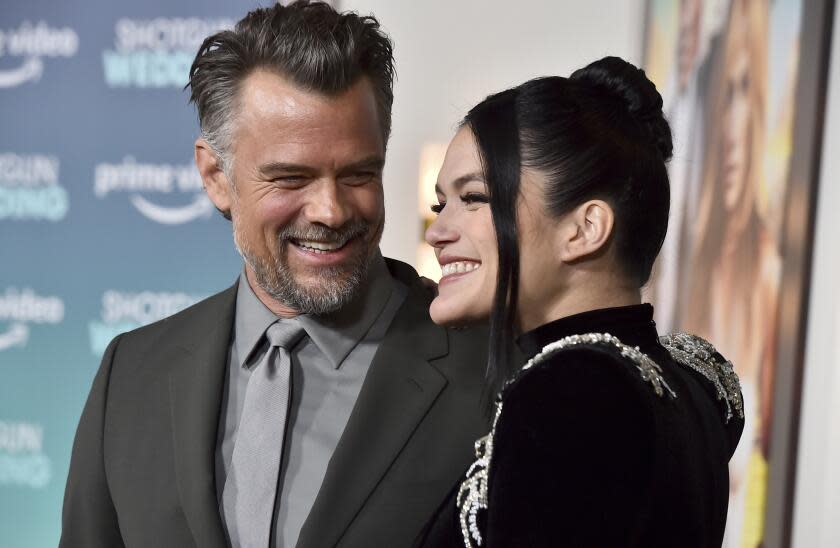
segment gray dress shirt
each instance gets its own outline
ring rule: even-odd
[[[318,493],[328,465],[352,411],[370,364],[396,313],[407,295],[407,288],[391,276],[382,257],[377,253],[369,271],[368,284],[352,302],[337,313],[328,317],[303,315],[298,317],[307,334],[292,351],[292,392],[276,501],[271,547],[293,547]],[[236,304],[234,333],[230,346],[228,372],[223,395],[216,454],[216,474],[217,496],[221,506],[221,495],[231,460],[251,369],[269,349],[264,334],[267,327],[278,319],[255,295],[243,271],[240,277]]]

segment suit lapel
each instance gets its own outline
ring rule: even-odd
[[[395,317],[371,365],[347,425],[332,457],[317,498],[300,534],[297,546],[335,546],[401,451],[447,382],[445,377],[428,362],[449,352],[446,330],[433,324],[428,317],[428,302],[423,296],[423,287],[411,286],[405,302]]]
[[[225,547],[226,541],[217,503],[215,481],[215,458],[218,423],[224,384],[224,376],[235,311],[236,284],[195,313],[197,317],[185,322],[184,330],[175,334],[184,342],[179,355],[173,362],[170,377],[171,406],[175,457],[176,479],[184,512],[197,545],[203,547]]]

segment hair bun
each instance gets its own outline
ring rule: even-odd
[[[673,151],[672,139],[670,127],[663,114],[663,100],[655,86],[647,77],[644,71],[619,57],[605,57],[574,72],[569,79],[603,90],[621,100],[630,116],[636,120],[662,155],[664,160],[670,159]]]

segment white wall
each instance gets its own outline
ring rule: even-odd
[[[618,55],[638,64],[642,54],[643,1],[639,0],[589,0],[584,2],[565,0],[526,0],[515,2],[495,0],[343,0],[340,8],[375,14],[394,41],[398,78],[396,85],[392,135],[385,174],[387,218],[382,248],[386,255],[414,264],[421,231],[417,202],[419,159],[423,144],[429,142],[448,142],[456,126],[468,109],[487,95],[537,76],[553,74],[568,75],[575,69],[608,54]]]
[[[840,292],[836,290],[840,275],[840,226],[837,219],[837,211],[840,207],[840,131],[840,40],[836,35],[840,27],[840,10],[835,10],[834,29],[835,37],[832,44],[828,97],[818,199],[813,268],[807,335],[794,513],[793,548],[832,548],[840,546]]]

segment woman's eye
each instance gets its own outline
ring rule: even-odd
[[[466,205],[488,203],[489,199],[486,194],[475,192],[477,193],[468,193],[461,196],[460,197],[461,202]],[[446,202],[442,202],[430,206],[431,211],[438,216],[442,212],[446,205]]]
[[[468,193],[460,197],[462,202],[466,204],[484,203],[488,203],[489,199],[487,195],[482,193]]]

